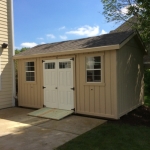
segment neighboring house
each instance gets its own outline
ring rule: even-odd
[[[36,108],[49,107],[69,110],[74,109],[75,113],[95,116],[111,118],[117,119],[137,107],[142,105],[144,93],[143,92],[143,56],[145,53],[145,48],[142,43],[139,36],[136,32],[130,30],[125,32],[113,33],[83,39],[66,41],[48,44],[39,45],[16,55],[14,57],[18,62],[18,96],[19,106]]]
[[[14,53],[13,52],[13,30],[13,7],[12,0],[0,0],[0,109],[14,106],[14,100],[13,96],[14,92],[14,84],[13,67],[13,62],[12,57]]]

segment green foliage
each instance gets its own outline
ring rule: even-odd
[[[15,69],[16,83],[16,92],[18,92],[18,71],[17,66],[18,68],[18,63],[16,59],[15,61]],[[23,48],[19,49],[21,50],[17,49],[15,50],[15,54],[19,54],[19,53],[27,50],[29,49],[25,47]]]
[[[103,4],[103,9],[104,9],[103,13],[107,21],[109,22],[113,21],[118,22],[123,21],[127,21],[133,16],[135,16],[137,19],[136,23],[135,21],[131,22],[133,21],[128,22],[133,25],[139,32],[146,46],[149,47],[150,39],[150,0],[101,0],[101,1]]]
[[[21,52],[28,50],[30,48],[24,47],[20,49],[21,50],[17,49],[15,50],[15,54],[19,54]]]
[[[150,70],[148,69],[146,70],[145,71],[144,76],[144,80],[145,88],[144,89],[145,95],[149,95],[150,97]]]

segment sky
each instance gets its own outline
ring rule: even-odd
[[[56,42],[69,40],[78,39],[89,37],[96,36],[103,34],[109,33],[109,31],[114,29],[118,27],[118,24],[111,23],[107,23],[106,19],[102,13],[103,11],[103,6],[100,0],[14,0],[14,29],[15,45],[15,49],[20,49],[23,47],[32,47],[41,44],[52,43]]]

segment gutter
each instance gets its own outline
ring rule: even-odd
[[[12,53],[12,57],[13,56],[15,55],[14,44],[14,24],[13,9],[13,0],[10,0],[10,13],[11,13],[10,17],[11,29],[10,27],[11,32],[10,36],[11,36],[10,40],[11,39],[12,46],[11,44]],[[15,68],[14,61],[12,58],[12,86],[13,84],[12,91],[12,106],[15,106],[15,101],[14,97],[16,96],[15,81]]]

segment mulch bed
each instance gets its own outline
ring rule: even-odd
[[[122,124],[137,125],[135,126],[139,125],[146,126],[150,127],[150,107],[145,106],[141,106],[136,109],[128,113],[128,114],[121,117],[120,120],[111,120],[107,122],[109,123]]]

